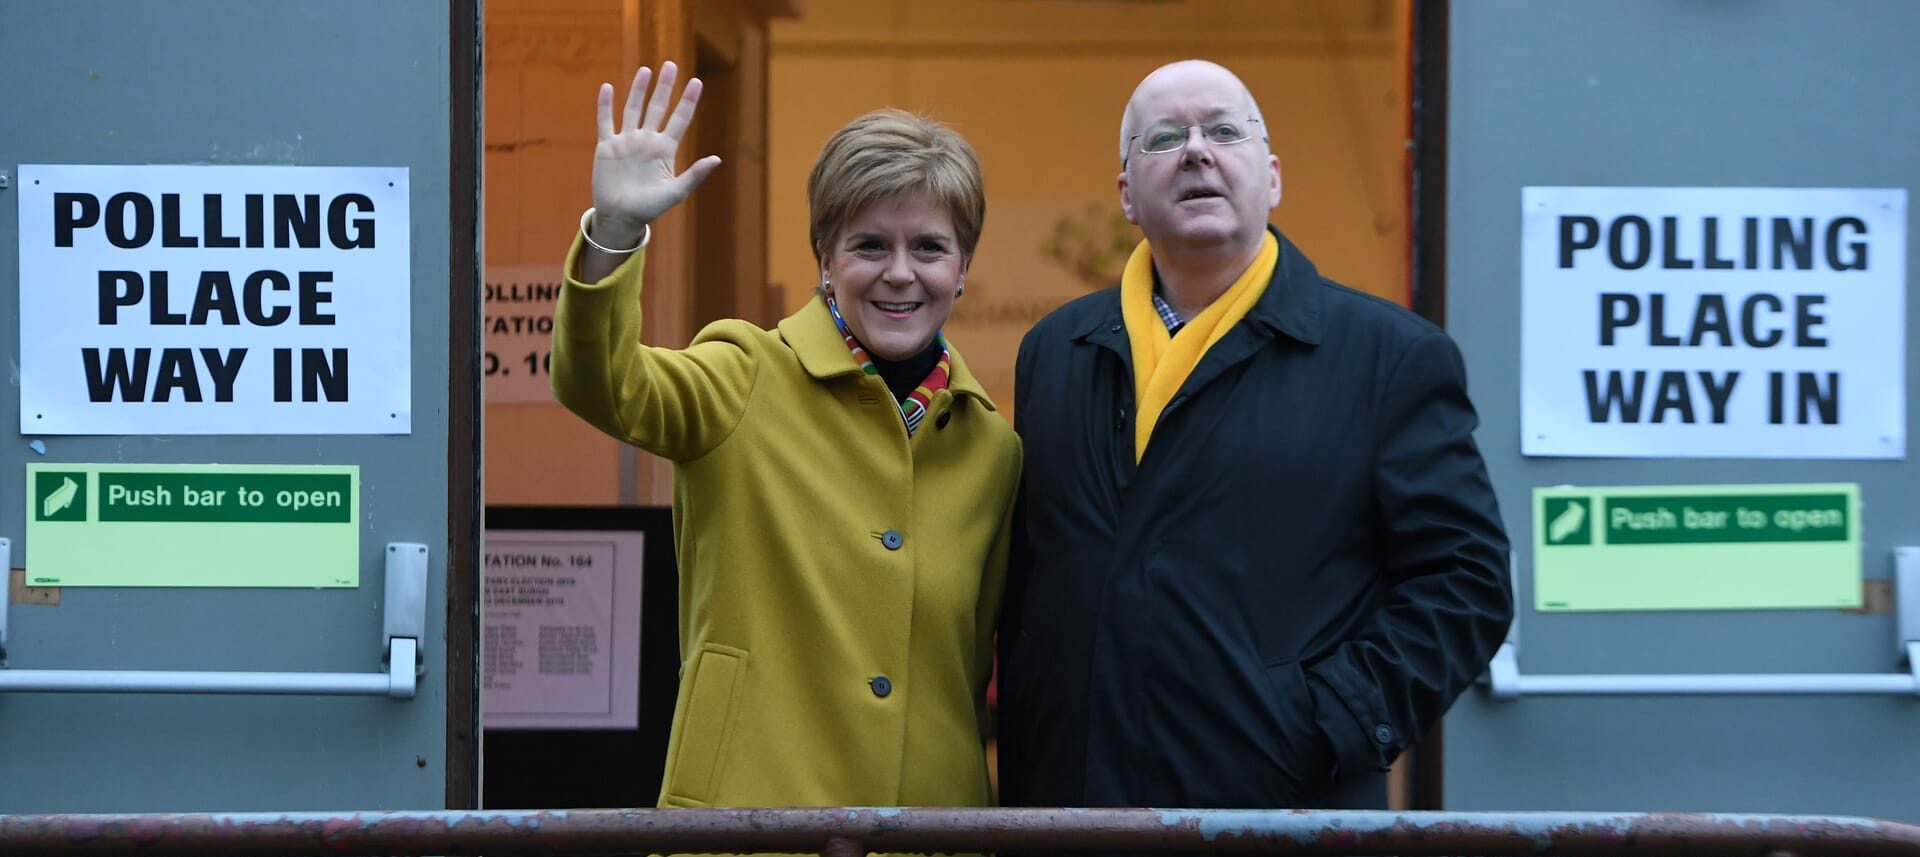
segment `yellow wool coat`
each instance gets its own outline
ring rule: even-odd
[[[1020,466],[1020,443],[956,351],[951,354],[950,380],[911,439],[884,381],[862,372],[818,297],[770,331],[737,319],[712,323],[683,351],[640,344],[643,250],[597,285],[573,280],[580,243],[576,237],[555,316],[551,383],[559,402],[612,436],[675,462],[674,510],[679,568],[681,674],[660,801],[661,806],[986,805],[989,799],[982,735],[992,633],[1004,583],[1012,503]]]

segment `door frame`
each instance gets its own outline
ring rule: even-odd
[[[1446,325],[1446,217],[1450,0],[1420,0],[1413,2],[1410,69],[1412,158],[1409,173],[1410,212],[1410,300],[1413,311],[1444,329]],[[1411,761],[1411,810],[1439,810],[1444,808],[1444,724],[1436,724],[1414,749]]]
[[[480,739],[478,690],[481,520],[483,402],[481,394],[481,175],[482,151],[481,0],[449,0],[449,319],[447,475],[447,551],[445,808],[451,809],[478,809]]]

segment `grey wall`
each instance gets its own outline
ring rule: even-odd
[[[43,2],[0,0],[0,76],[7,92],[0,125],[0,168],[16,175],[19,163],[381,165],[411,168],[412,434],[403,436],[47,437],[41,456],[18,434],[18,200],[0,190],[0,349],[13,369],[0,403],[0,535],[13,539],[15,565],[24,557],[23,479],[25,462],[354,464],[362,468],[361,586],[350,590],[65,589],[57,607],[16,604],[11,610],[10,666],[21,669],[176,669],[368,672],[379,670],[383,545],[412,540],[431,546],[426,677],[414,701],[359,698],[0,694],[0,813],[75,811],[419,809],[446,805],[445,645],[448,393],[449,10],[445,2]]]
[[[1920,114],[1911,108],[1920,66],[1910,42],[1920,27],[1920,5],[1897,0],[1818,3],[1781,0],[1572,2],[1458,0],[1451,5],[1447,235],[1447,319],[1463,348],[1483,426],[1479,435],[1518,554],[1524,673],[1892,672],[1898,670],[1892,617],[1821,611],[1539,614],[1531,610],[1531,490],[1537,486],[1858,481],[1862,486],[1865,576],[1889,578],[1893,546],[1920,543],[1920,470],[1910,461],[1527,459],[1519,454],[1520,195],[1527,185],[1912,188],[1920,181]],[[1449,809],[1690,810],[1834,813],[1920,820],[1920,698],[1529,698],[1501,703],[1474,691],[1459,701],[1446,723],[1445,801]],[[1915,425],[1914,353],[1916,301],[1908,298],[1906,319],[1907,425]]]

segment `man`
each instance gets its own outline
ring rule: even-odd
[[[1118,286],[1071,302],[1040,321],[1020,346],[1015,416],[1027,460],[1001,642],[1001,777],[1006,805],[1385,808],[1385,769],[1434,724],[1491,657],[1511,617],[1506,538],[1479,450],[1459,352],[1446,334],[1396,305],[1330,283],[1266,218],[1282,197],[1279,165],[1252,93],[1229,70],[1193,60],[1158,68],[1137,87],[1122,118],[1119,188],[1124,213],[1145,235]]]

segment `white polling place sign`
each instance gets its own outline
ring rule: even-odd
[[[1898,189],[1527,187],[1522,196],[1522,452],[1533,456],[1901,459],[1905,450],[1906,191]]]
[[[407,434],[411,424],[409,171],[393,167],[113,165],[22,165],[19,172],[20,362],[22,434]]]

